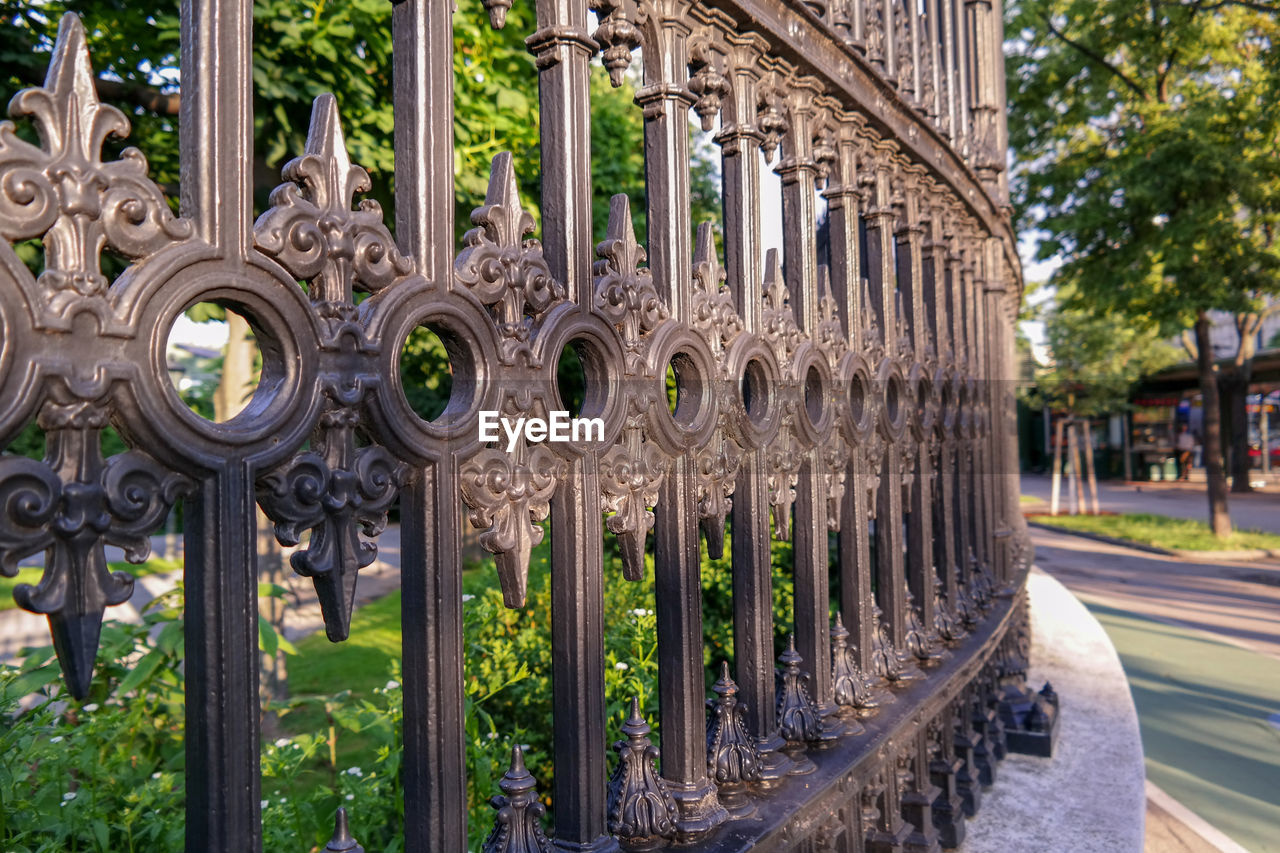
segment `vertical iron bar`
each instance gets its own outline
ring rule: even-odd
[[[414,259],[419,272],[429,280],[451,288],[454,244],[452,5],[441,0],[403,0],[392,5],[393,50],[394,134],[396,192],[395,204],[397,241],[402,251]]]
[[[231,459],[222,470],[204,481],[186,501],[187,574],[185,631],[187,804],[186,850],[191,853],[261,850],[260,808],[256,525],[253,473],[247,464]]]
[[[194,220],[201,239],[220,249],[225,257],[244,258],[251,245],[253,138],[252,97],[252,3],[247,0],[183,0],[181,20],[181,77],[190,83],[181,99],[179,129],[182,169],[180,185],[182,214]]]
[[[603,556],[600,522],[601,510],[595,457],[589,454],[571,462],[568,475],[552,501],[552,623],[555,772],[553,796],[556,846],[561,849],[601,851],[619,849],[606,828],[606,718],[604,677]]]
[[[835,709],[831,686],[829,635],[829,572],[827,508],[822,447],[810,448],[797,476],[794,536],[794,628],[797,649],[811,675],[809,684],[812,698],[825,713]],[[784,269],[796,322],[802,333],[815,340],[818,320],[817,233],[817,210],[815,189],[818,167],[812,155],[812,101],[821,91],[811,81],[803,80],[793,86],[795,97],[790,101],[789,128],[783,142],[784,154],[776,169],[782,180],[782,201]],[[798,403],[797,417],[807,417],[804,395],[808,394],[807,376],[796,376],[802,396]]]
[[[914,165],[905,165],[902,215],[898,230],[899,287],[902,287],[916,369],[920,370],[930,362],[930,330],[928,301],[931,297],[924,278],[922,244],[924,230],[919,209],[920,171]],[[926,631],[933,631],[933,579],[935,575],[933,545],[933,457],[930,447],[932,436],[926,432],[914,446],[915,462],[907,530],[908,564],[906,568],[908,586]],[[911,406],[919,411],[932,402],[915,397],[919,389],[912,388]]]
[[[699,522],[696,503],[696,474],[693,453],[677,456],[661,488],[655,512],[655,588],[658,643],[662,770],[678,806],[677,828],[684,838],[707,832],[729,818],[707,776],[705,728]],[[692,280],[688,111],[694,100],[688,89],[687,21],[655,13],[647,28],[644,53],[644,86],[635,96],[644,113],[645,163],[649,262],[654,281],[676,321],[687,322],[691,316]]]
[[[865,352],[864,326],[871,319],[862,317],[863,260],[860,256],[859,230],[861,193],[858,189],[857,161],[861,120],[857,114],[841,115],[840,137],[837,146],[838,157],[831,184],[824,193],[828,206],[832,287],[850,346],[855,353]],[[842,503],[838,543],[842,618],[853,639],[859,667],[863,672],[871,672],[872,616],[870,606],[874,598],[871,582],[870,517],[869,496],[864,484],[869,476],[863,448],[855,446],[846,475],[846,497]],[[871,394],[872,388],[864,388],[864,393]]]
[[[223,468],[204,480],[186,504],[185,538],[187,542],[186,699],[188,714],[186,729],[186,849],[190,851],[253,851],[261,848],[257,623],[256,518],[252,470],[242,461],[230,459]],[[198,235],[232,262],[244,260],[250,248],[252,197],[252,5],[246,0],[218,3],[201,0],[184,0],[181,19],[181,75],[189,84],[180,105],[181,211],[195,222]]]
[[[404,744],[402,775],[404,787],[406,853],[431,853],[442,850],[460,850],[466,848],[466,783],[463,707],[463,649],[458,503],[455,462],[451,458],[424,467],[402,493],[402,625]]]
[[[876,505],[876,577],[877,595],[894,648],[901,648],[905,637],[904,563],[902,545],[903,510],[902,501],[902,467],[900,440],[886,441]],[[890,181],[894,145],[877,144],[873,195],[868,215],[867,269],[873,304],[877,307],[879,326],[886,345],[886,358],[896,359],[897,336],[896,297],[894,251],[894,213],[892,205]],[[908,405],[905,389],[900,389],[898,408]]]
[[[731,552],[733,577],[734,653],[740,700],[746,712],[748,726],[759,740],[769,766],[777,771],[783,739],[777,734],[774,671],[772,582],[768,490],[762,449],[751,449],[742,455],[733,498]],[[728,37],[731,93],[723,107],[721,132],[716,137],[722,151],[724,241],[726,275],[736,310],[747,333],[759,334],[762,302],[760,235],[760,144],[762,136],[757,126],[757,88],[760,72],[755,63],[768,45],[758,36]]]
[[[606,759],[603,626],[603,555],[600,520],[602,511],[594,454],[570,460],[569,471],[552,501],[552,626],[555,777],[553,794],[555,843],[565,850],[617,850],[617,841],[608,835],[606,824]],[[565,285],[567,296],[589,311],[593,294],[591,275],[592,252],[589,61],[596,48],[588,33],[586,0],[540,0],[537,5],[538,30],[527,40],[538,67],[541,132],[542,198],[544,255],[554,278]]]
[[[953,334],[952,316],[955,309],[952,281],[953,272],[948,255],[947,230],[944,208],[936,204],[931,211],[926,261],[926,279],[932,292],[935,306],[933,327],[936,335],[936,348],[942,364],[955,366],[958,361],[958,343]],[[936,517],[940,526],[934,538],[941,553],[934,553],[938,563],[936,567],[948,607],[955,607],[955,567],[957,563],[957,542],[954,532],[957,522],[955,502],[955,447],[954,430],[946,427],[944,422],[938,465],[938,482],[940,490],[940,506]],[[956,416],[956,397],[950,394],[948,410],[940,411],[940,417]],[[954,371],[946,370],[939,372],[951,393]]]
[[[402,493],[402,637],[403,671],[405,850],[409,853],[464,849],[467,837],[462,668],[463,651],[458,502],[455,458],[447,455],[422,468]],[[451,288],[454,241],[452,7],[439,0],[404,0],[392,6],[397,242],[423,276],[444,288]]]

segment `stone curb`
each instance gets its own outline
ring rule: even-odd
[[[1170,549],[1088,531],[1074,530],[1026,519],[1028,526],[1048,531],[1087,539],[1155,554],[1202,562],[1249,562],[1267,559],[1280,558],[1280,549],[1253,549],[1209,551]]]
[[[1146,812],[1145,767],[1136,709],[1119,657],[1106,632],[1084,605],[1057,580],[1035,568],[1029,577],[1031,651],[1028,683],[1036,687],[1049,680],[1061,698],[1060,733],[1052,759],[1012,754],[998,765],[997,785],[984,793],[982,808],[971,822],[960,853],[994,853],[998,851],[1070,851],[1074,853],[1143,853]]]

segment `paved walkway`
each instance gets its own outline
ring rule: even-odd
[[[1280,562],[1213,564],[1180,560],[1033,528],[1037,565],[1056,577],[1081,598],[1110,635],[1128,675],[1141,726],[1148,779],[1172,799],[1149,809],[1148,852],[1242,849],[1256,853],[1280,853],[1280,653]],[[1183,806],[1231,839],[1209,844],[1174,814]],[[1165,506],[1181,506],[1176,498],[1154,510],[1173,515]]]
[[[1100,509],[1120,513],[1149,513],[1208,521],[1208,503],[1205,484],[1201,482],[1139,483],[1126,483],[1119,481],[1098,481]],[[1229,494],[1228,504],[1233,523],[1238,528],[1280,534],[1280,487],[1269,487],[1249,494]],[[1051,495],[1051,477],[1042,475],[1022,475],[1022,495],[1039,498],[1047,502]],[[1064,477],[1059,507],[1064,510],[1068,505],[1066,488],[1067,484]]]

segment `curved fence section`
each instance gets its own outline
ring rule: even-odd
[[[121,545],[138,561],[175,500],[185,501],[188,850],[259,849],[256,506],[286,543],[307,539],[293,566],[313,579],[331,641],[347,639],[359,570],[373,561],[389,510],[399,509],[402,549],[405,850],[438,852],[466,849],[461,537],[468,524],[495,559],[506,605],[523,607],[531,550],[551,537],[555,784],[539,793],[518,749],[494,799],[498,812],[485,851],[657,849],[923,851],[958,845],[1006,749],[1049,745],[1057,697],[1025,690],[1027,541],[1018,506],[1013,397],[1013,326],[1021,285],[1007,198],[1000,8],[987,0],[563,0],[538,0],[531,50],[540,89],[542,239],[516,188],[520,164],[500,153],[460,249],[454,240],[453,41],[449,0],[402,0],[394,6],[395,215],[364,199],[370,177],[349,159],[334,98],[316,99],[307,143],[256,218],[252,193],[251,3],[183,0],[180,213],[175,216],[135,149],[104,160],[103,142],[129,131],[124,115],[98,101],[80,20],[65,18],[45,85],[18,95],[10,112],[40,131],[35,143],[0,125],[0,443],[36,422],[46,439],[45,459],[0,458],[0,571],[43,551],[43,579],[15,593],[21,607],[47,616],[70,695],[87,693],[104,612],[128,598],[133,580],[106,567],[104,545]],[[246,411],[222,425],[199,419],[180,400],[165,369],[166,334],[182,311],[206,301],[247,317],[263,353],[261,381]],[[655,722],[635,707],[615,748],[606,741],[603,588],[645,577],[648,558],[654,569],[660,715]],[[646,197],[614,196],[604,241],[592,241],[589,74],[597,55],[615,84],[634,78],[644,138],[610,143],[644,147]],[[415,415],[400,384],[400,351],[422,325],[438,334],[450,356],[453,396],[435,421]],[[727,551],[732,561],[733,662],[708,673],[703,656],[701,557]],[[691,222],[691,115],[719,146],[722,216],[718,225]],[[791,644],[776,649],[771,542],[793,543]],[[586,376],[581,410],[567,413],[555,370],[565,349],[575,350]],[[44,270],[28,270],[10,245],[43,237]],[[110,423],[131,449],[104,459],[100,437]],[[617,539],[623,577],[605,576],[605,538]],[[129,261],[113,280],[102,272],[104,251]],[[762,214],[780,188],[780,223]],[[497,27],[511,4],[488,0]]]

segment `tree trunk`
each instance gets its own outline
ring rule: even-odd
[[[244,409],[252,396],[255,385],[254,369],[255,347],[248,322],[238,314],[229,310],[225,313],[228,330],[228,340],[224,349],[222,369],[219,384],[214,392],[215,422],[222,423],[230,420]]]
[[[1201,439],[1207,482],[1210,526],[1214,534],[1220,538],[1229,536],[1232,531],[1227,500],[1227,483],[1221,454],[1222,438],[1220,405],[1217,378],[1210,338],[1210,320],[1206,311],[1199,311],[1195,326],[1199,380],[1203,404],[1203,425],[1204,433]]]

